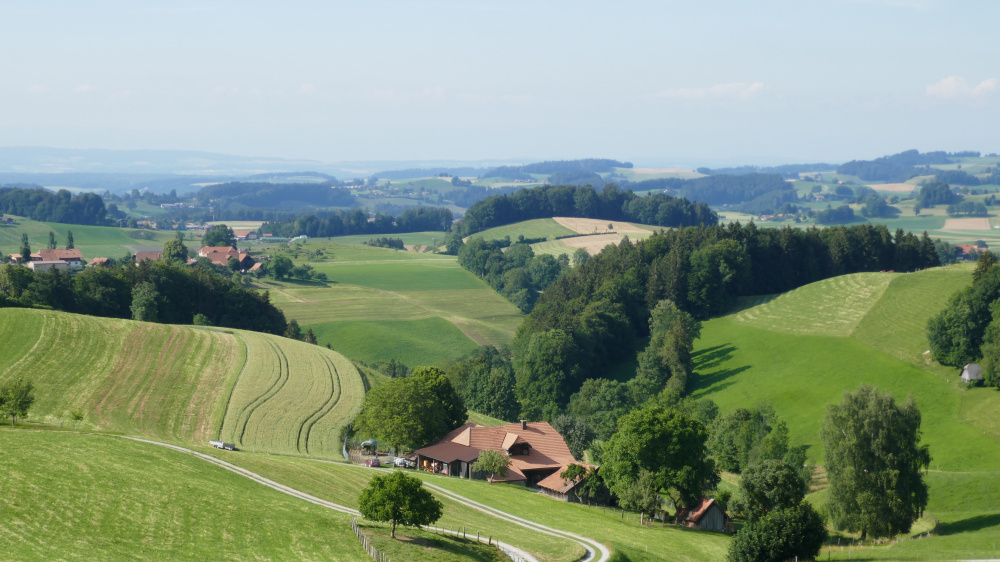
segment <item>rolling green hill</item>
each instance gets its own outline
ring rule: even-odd
[[[792,444],[808,444],[808,458],[821,465],[823,461],[819,430],[826,404],[840,401],[842,393],[867,382],[891,391],[900,400],[911,394],[922,412],[923,441],[929,445],[932,457],[927,529],[939,524],[934,537],[874,550],[871,557],[893,559],[983,558],[993,556],[992,544],[1000,538],[1000,440],[994,413],[1000,408],[1000,393],[984,388],[968,389],[958,380],[959,372],[927,360],[926,323],[956,290],[971,283],[970,266],[952,266],[908,274],[866,273],[830,279],[809,285],[730,315],[705,322],[695,350],[696,371],[694,397],[714,399],[723,411],[768,400],[788,424]],[[847,558],[853,553],[834,550],[831,556]],[[972,498],[967,490],[977,490]]]
[[[255,332],[211,330],[85,316],[51,311],[0,308],[0,341],[6,342],[0,358],[0,381],[23,375],[35,384],[37,399],[31,410],[31,419],[52,423],[67,422],[71,411],[80,410],[85,414],[84,427],[183,443],[204,443],[221,435],[241,446],[263,451],[330,456],[339,454],[338,432],[359,412],[364,387],[354,366],[342,356],[321,347]]]
[[[124,229],[113,227],[90,226],[40,222],[22,218],[15,218],[16,225],[0,225],[0,250],[5,256],[14,253],[20,253],[21,233],[28,234],[32,251],[36,252],[47,247],[50,232],[54,233],[59,248],[64,248],[68,230],[73,232],[75,246],[87,260],[97,257],[119,258],[140,246],[162,246],[165,241],[174,237],[176,232]],[[190,246],[195,246],[196,242],[186,242]]]

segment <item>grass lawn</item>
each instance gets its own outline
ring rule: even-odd
[[[498,240],[509,236],[512,241],[516,241],[519,234],[527,238],[546,238],[553,241],[557,236],[566,236],[576,234],[573,230],[561,225],[551,218],[535,219],[489,229],[472,235],[476,237],[481,237],[486,240]]]
[[[791,443],[809,445],[807,455],[814,463],[823,464],[819,431],[825,404],[839,402],[843,393],[865,382],[893,392],[898,401],[912,394],[921,410],[923,438],[932,453],[928,517],[915,532],[929,530],[940,524],[929,539],[905,540],[891,547],[864,548],[864,552],[834,549],[828,555],[835,558],[890,559],[990,558],[1000,533],[1000,425],[992,413],[1000,409],[1000,393],[984,389],[966,389],[958,380],[957,370],[926,362],[926,323],[956,290],[971,282],[971,265],[931,269],[911,274],[860,274],[818,282],[731,315],[705,322],[695,353],[694,397],[715,399],[723,412],[760,401],[769,401],[789,426]],[[843,314],[830,304],[837,302],[851,303]],[[811,498],[822,504],[823,491]]]
[[[67,231],[72,231],[74,236],[74,245],[88,261],[94,257],[108,257],[119,258],[131,251],[134,246],[152,246],[161,247],[165,241],[174,237],[176,233],[145,230],[136,230],[111,227],[90,226],[40,222],[19,217],[15,219],[17,224],[0,226],[0,250],[5,256],[14,253],[20,253],[21,233],[28,234],[30,246],[33,252],[46,248],[49,240],[49,233],[54,232],[58,248],[65,248]]]
[[[363,560],[365,555],[349,525],[349,516],[296,499],[187,454],[112,437],[48,431],[0,429],[4,468],[0,473],[0,552],[9,560],[58,560],[77,558],[108,560]]]

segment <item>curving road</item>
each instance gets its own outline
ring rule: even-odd
[[[586,550],[586,555],[578,562],[606,562],[610,557],[610,551],[598,541],[573,533],[552,528],[502,511],[472,500],[439,486],[426,482],[427,486],[445,497],[471,508],[542,534],[568,539],[580,545]],[[273,489],[325,508],[355,516],[361,516],[356,509],[334,503],[305,493],[218,458],[176,445],[136,437],[118,436],[121,438],[159,446],[186,453],[231,471]],[[530,552],[507,543],[494,541],[502,549],[526,562],[539,562]],[[434,527],[427,527],[432,530],[458,535],[460,531],[451,530]]]

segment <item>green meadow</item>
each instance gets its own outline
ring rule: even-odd
[[[567,236],[577,234],[573,230],[561,225],[552,218],[535,219],[489,229],[472,235],[476,237],[481,237],[486,240],[499,240],[508,237],[513,241],[517,240],[518,235],[522,235],[526,238],[545,238],[552,241],[559,236]]]
[[[304,328],[313,328],[321,345],[327,344],[351,358],[367,362],[394,359],[409,366],[430,365],[442,366],[460,357],[479,345],[487,344],[499,346],[509,344],[523,316],[519,310],[490,288],[487,284],[459,266],[454,256],[404,251],[340,243],[339,239],[312,239],[299,249],[295,263],[306,263],[329,277],[326,283],[313,282],[261,280],[258,285],[270,291],[271,300],[290,319],[296,319]]]
[[[40,222],[22,218],[15,218],[17,225],[0,225],[0,250],[5,256],[14,253],[19,253],[22,233],[28,234],[30,246],[33,252],[46,248],[49,240],[49,233],[54,232],[58,248],[65,248],[67,231],[73,232],[75,246],[88,261],[95,257],[104,257],[119,258],[128,253],[134,252],[137,247],[148,246],[161,247],[165,241],[174,237],[176,233],[146,230],[123,229],[115,227],[90,226]],[[185,242],[190,245],[195,243]]]
[[[61,432],[0,429],[0,441],[4,451],[0,482],[0,553],[7,560],[56,560],[79,559],[122,560],[363,560],[365,555],[349,526],[350,516],[299,500],[185,453],[114,437]]]
[[[824,462],[819,430],[826,404],[838,402],[844,392],[868,383],[892,392],[900,401],[911,395],[921,409],[923,440],[930,448],[932,459],[929,475],[930,497],[926,518],[914,531],[931,531],[930,537],[859,551],[834,549],[826,555],[843,558],[912,559],[986,558],[993,556],[993,545],[1000,537],[1000,434],[994,413],[1000,406],[1000,392],[982,388],[966,389],[956,369],[941,366],[928,360],[925,330],[928,319],[940,310],[955,291],[971,282],[971,266],[961,265],[906,274],[866,273],[834,278],[809,285],[774,298],[760,298],[741,311],[705,322],[695,350],[696,372],[693,396],[715,400],[723,412],[763,401],[769,402],[788,424],[792,445],[808,445],[807,457],[819,466]],[[822,490],[811,499],[821,505]]]

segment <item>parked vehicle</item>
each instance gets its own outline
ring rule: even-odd
[[[368,467],[379,467],[382,465],[381,464],[378,458],[372,458],[365,461],[365,466]]]
[[[411,469],[416,468],[416,460],[404,457],[397,457],[394,461],[394,466],[404,468],[409,468]]]
[[[222,441],[211,440],[210,445],[216,448],[231,451],[235,450],[235,445],[231,443],[222,442]]]

